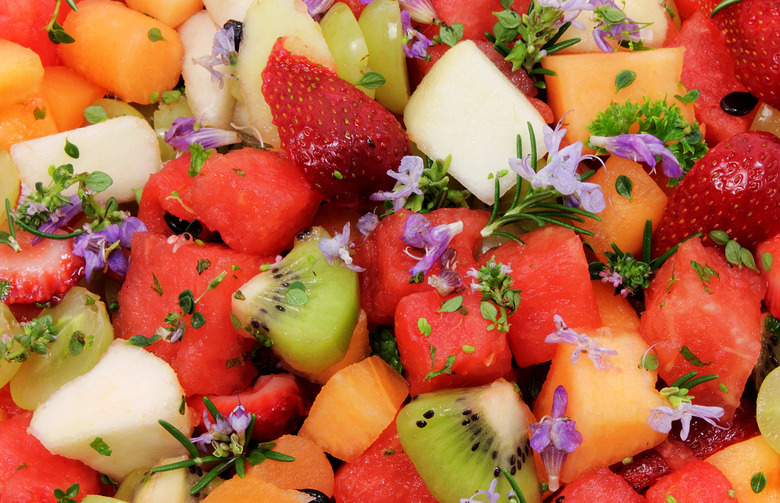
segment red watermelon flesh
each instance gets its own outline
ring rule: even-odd
[[[780,234],[777,235],[758,245],[756,249],[756,255],[758,266],[763,278],[767,281],[768,287],[765,299],[766,306],[771,315],[776,318],[780,318]],[[769,254],[772,258],[772,264],[767,271],[763,264],[765,254]]]
[[[409,283],[410,277],[409,271],[418,261],[407,254],[405,245],[401,239],[406,221],[411,212],[404,209],[381,220],[374,232],[360,247],[353,261],[367,270],[360,275],[361,305],[366,312],[370,323],[392,325],[397,303],[405,296],[414,293],[428,291],[433,289],[427,282],[427,277],[440,271],[438,264],[431,269],[422,283]],[[481,241],[480,231],[487,223],[489,216],[487,212],[459,208],[455,209],[448,208],[437,210],[425,215],[433,226],[453,223],[459,221],[463,222],[463,231],[454,237],[449,246],[457,251],[457,260],[456,271],[463,277],[468,269],[476,266],[475,258],[480,251]],[[411,249],[409,253],[421,256],[422,251]]]
[[[100,493],[99,474],[79,461],[52,454],[33,436],[27,432],[32,416],[30,411],[0,422],[0,436],[3,440],[3,448],[0,452],[0,503],[55,502],[53,491],[58,488],[64,490],[75,483],[79,484],[79,501],[85,494],[96,494]]]
[[[623,478],[605,467],[601,467],[581,477],[569,484],[559,493],[553,497],[553,501],[561,501],[567,503],[592,503],[596,502],[603,503],[639,503],[644,502],[645,498],[635,492]]]
[[[647,490],[646,497],[648,503],[666,503],[670,501],[668,496],[672,497],[678,503],[732,503],[735,499],[728,494],[732,489],[732,485],[721,471],[713,465],[704,461],[694,459],[673,473],[660,479]]]
[[[398,502],[411,503],[437,503],[425,485],[408,456],[404,452],[398,437],[395,419],[370,447],[352,462],[343,464],[335,474],[334,500],[340,503],[394,503]]]
[[[0,38],[6,39],[33,50],[38,54],[44,67],[58,65],[60,61],[59,46],[49,40],[47,32],[44,28],[49,22],[55,8],[55,0],[3,0],[0,4],[0,25],[2,29]],[[63,1],[58,14],[58,20],[61,24],[71,9]]]
[[[730,421],[740,401],[741,394],[756,362],[761,348],[760,336],[761,304],[767,286],[757,273],[746,268],[740,269],[729,265],[719,250],[704,247],[698,237],[683,243],[678,250],[657,272],[645,294],[646,309],[641,318],[640,330],[647,343],[653,346],[658,356],[660,377],[669,383],[694,370],[701,374],[717,374],[720,378],[696,386],[691,393],[695,398],[694,404],[723,407],[725,411],[722,422]],[[680,352],[684,346],[706,366],[694,366]],[[718,385],[725,385],[725,392]]]
[[[211,230],[219,232],[226,245],[240,252],[262,255],[275,255],[292,247],[294,236],[310,224],[321,201],[319,193],[311,187],[302,170],[283,153],[250,148],[245,148],[222,155],[214,155],[206,161],[192,185],[192,207],[199,220]]]
[[[461,294],[442,297],[435,290],[406,296],[398,304],[395,319],[395,333],[402,364],[409,384],[411,396],[444,388],[472,387],[490,383],[502,376],[513,381],[511,353],[505,333],[486,329],[491,322],[482,317],[480,310],[480,295],[466,291]],[[463,310],[440,313],[443,302],[461,296]],[[444,373],[430,379],[424,379],[430,372],[443,370],[449,356],[455,356],[450,373]],[[422,318],[430,325],[430,335],[424,335],[418,327]],[[431,347],[435,348],[435,362],[431,362]]]
[[[675,47],[685,47],[685,51],[681,81],[686,89],[699,89],[700,95],[694,106],[695,116],[698,122],[706,127],[706,141],[710,147],[735,135],[747,131],[752,122],[754,113],[739,117],[727,114],[720,107],[721,99],[731,92],[745,92],[746,88],[737,80],[734,62],[726,49],[725,36],[708,17],[698,10],[692,17],[684,22],[680,32],[668,46]]]
[[[186,154],[178,158],[167,162],[161,171],[151,175],[144,187],[139,206],[138,218],[142,220],[149,231],[168,235],[172,232],[163,218],[166,212],[182,220],[191,221],[195,219],[192,207],[191,189],[194,179],[188,173],[190,169],[190,155]]]
[[[509,319],[511,324],[508,336],[514,357],[520,368],[552,360],[557,345],[543,342],[547,335],[555,331],[554,315],[559,314],[569,327],[584,329],[601,327],[601,321],[589,275],[587,262],[580,238],[571,230],[556,226],[546,226],[521,236],[525,245],[512,241],[486,253],[479,259],[482,265],[492,258],[512,268],[513,287],[521,290],[521,301],[517,310]]]
[[[255,341],[245,336],[245,332],[234,329],[230,316],[232,294],[256,274],[263,263],[273,262],[273,258],[265,258],[238,253],[218,244],[199,245],[194,243],[184,244],[177,248],[168,242],[165,236],[146,232],[134,234],[132,245],[133,252],[132,261],[118,299],[120,308],[114,321],[115,336],[127,339],[135,335],[152,336],[164,322],[169,312],[179,313],[178,298],[180,293],[188,289],[197,297],[207,290],[207,284],[223,271],[228,272],[224,280],[216,289],[206,292],[195,308],[204,315],[207,322],[200,328],[187,327],[181,341],[174,343],[159,341],[146,348],[169,363],[177,373],[179,380],[188,396],[194,394],[229,394],[246,388],[256,374],[254,367],[247,363],[233,364],[253,347]],[[208,269],[199,274],[197,269],[200,260],[209,260]],[[155,277],[162,290],[162,296],[156,291]]]
[[[485,40],[485,32],[492,33],[497,20],[493,13],[503,11],[500,0],[432,0],[433,5],[441,20],[448,25],[459,23],[463,25],[463,40]],[[521,14],[527,13],[530,0],[514,1],[513,9]],[[438,33],[438,26],[432,26],[423,31],[427,36],[432,37]]]

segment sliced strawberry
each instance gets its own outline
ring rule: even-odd
[[[44,302],[55,299],[66,292],[77,283],[83,274],[85,262],[83,258],[73,254],[73,239],[63,240],[46,239],[35,245],[31,245],[35,236],[22,231],[17,231],[16,238],[22,249],[21,253],[16,253],[9,246],[0,245],[0,300],[7,304],[22,303]]]
[[[657,480],[666,475],[672,473],[672,470],[661,455],[653,449],[642,452],[634,456],[630,463],[617,465],[616,472],[623,477],[634,490],[640,491],[654,484]]]
[[[780,108],[780,59],[778,55],[778,34],[780,30],[780,3],[776,0],[741,0],[717,13],[714,18],[726,35],[727,46],[736,63],[737,76],[753,95],[776,108]]]
[[[226,418],[240,402],[248,413],[257,415],[252,437],[261,441],[268,441],[295,430],[300,424],[308,409],[303,398],[303,393],[295,377],[289,374],[274,374],[261,376],[251,388],[239,393],[228,395],[209,395],[208,397]],[[194,396],[188,399],[188,405],[196,412],[196,421],[201,421],[205,407],[201,396]]]
[[[711,243],[708,233],[716,229],[722,230],[742,245],[751,249],[780,228],[780,206],[776,203],[780,195],[780,139],[771,133],[751,131],[733,137],[717,145],[695,164],[669,199],[660,223],[655,232],[653,242],[655,255],[659,255],[686,237],[698,232],[704,233],[704,244]]]
[[[271,108],[274,123],[278,128],[282,146],[292,160],[304,169],[308,179],[327,199],[354,202],[359,198],[366,198],[372,193],[393,187],[395,181],[386,174],[387,170],[397,168],[402,157],[410,152],[409,141],[398,120],[388,111],[349,83],[337,77],[334,71],[286,50],[281,39],[275,45],[263,74],[262,92]]]
[[[692,16],[697,12],[701,12],[708,16],[709,16],[712,10],[719,2],[719,0],[676,0],[675,3],[679,14],[684,20]]]
[[[770,313],[776,318],[780,318],[780,234],[778,234],[758,245],[756,249],[756,257],[759,269],[762,273],[763,278],[767,281],[768,285],[767,293],[764,301]]]
[[[744,398],[735,412],[733,419],[728,423],[726,428],[718,427],[712,425],[703,420],[696,418],[692,419],[689,435],[684,442],[698,459],[704,459],[731,445],[754,437],[760,434],[756,420],[755,404]],[[671,435],[675,438],[679,438],[679,429],[674,429]]]

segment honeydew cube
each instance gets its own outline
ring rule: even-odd
[[[88,372],[64,385],[35,410],[29,430],[52,453],[79,460],[119,482],[132,471],[152,467],[161,458],[182,455],[186,452],[180,443],[159,424],[158,420],[165,420],[186,435],[190,435],[193,427],[191,414],[181,405],[185,394],[173,370],[167,363],[143,349],[129,345],[123,340],[117,340],[112,344],[99,362]],[[101,445],[99,438],[110,450],[110,456],[100,452],[91,445]]]
[[[224,129],[229,129],[232,115],[236,100],[230,91],[227,78],[223,78],[223,86],[212,80],[211,73],[203,66],[192,60],[211,55],[214,36],[217,32],[218,28],[206,11],[201,11],[191,17],[178,28],[184,50],[182,66],[182,76],[185,82],[186,90],[186,99],[194,116],[199,118],[204,125]],[[231,70],[223,65],[216,68],[229,76]]]
[[[445,53],[424,78],[411,97],[404,111],[404,119],[410,139],[430,158],[441,159],[452,156],[449,174],[482,201],[488,204],[494,203],[495,181],[492,175],[509,169],[508,159],[516,157],[516,135],[521,134],[523,154],[531,153],[528,126],[529,122],[535,133],[537,153],[540,158],[547,152],[543,142],[544,119],[531,103],[496,67],[472,41],[463,41]],[[505,193],[516,183],[516,177],[512,171],[500,178],[500,195]]]
[[[151,174],[158,172],[162,167],[159,145],[156,132],[145,120],[130,115],[111,119],[85,127],[14,144],[10,149],[10,155],[17,167],[21,182],[33,188],[37,182],[50,183],[49,167],[67,164],[73,165],[74,173],[101,171],[112,177],[113,184],[96,196],[100,202],[114,196],[120,203],[134,201],[133,189],[142,189]],[[78,159],[68,156],[65,151],[66,140],[79,149]],[[69,195],[77,192],[74,186],[63,193]]]

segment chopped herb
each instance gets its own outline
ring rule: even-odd
[[[767,479],[765,474],[761,471],[754,474],[751,478],[750,483],[752,491],[757,494],[763,491],[767,484]]]
[[[338,171],[333,171],[332,176],[338,180],[342,180],[343,179],[343,175]]]
[[[143,191],[142,187],[141,189],[131,189],[134,195],[135,200],[136,204],[140,204],[143,192]]]
[[[74,159],[78,159],[80,154],[79,155],[79,150],[77,146],[72,143],[66,138],[65,141],[65,145],[64,150],[66,154],[70,157]]]
[[[288,289],[286,296],[287,300],[291,305],[296,306],[303,306],[307,304],[309,299],[306,289],[305,285],[300,281],[296,281],[291,283]]]
[[[672,496],[673,495],[665,494],[665,497],[666,503],[677,503],[677,499]]]
[[[674,98],[684,104],[691,104],[698,100],[700,93],[698,89],[693,89],[689,91],[683,96],[675,95]]]
[[[246,173],[242,170],[238,168],[233,168],[233,171],[239,176],[243,178],[246,178]]]
[[[400,356],[397,345],[396,339],[393,332],[386,327],[381,326],[369,333],[369,340],[372,351],[372,355],[378,355],[387,363],[398,372],[401,373],[403,370],[400,360]]]
[[[199,275],[200,275],[209,268],[211,264],[210,260],[206,259],[199,259],[197,264],[196,269]]]
[[[195,329],[201,328],[206,322],[204,315],[200,312],[195,312],[192,316],[190,322],[191,326]]]
[[[57,340],[58,330],[54,324],[51,315],[47,314],[21,324],[22,333],[8,334],[0,340],[0,357],[7,361],[20,362],[24,362],[33,354],[46,355],[48,352],[48,345]]]
[[[41,120],[45,119],[46,115],[46,109],[44,108],[40,108],[36,106],[33,111],[33,115],[35,120]]]
[[[105,110],[102,106],[93,105],[84,109],[83,115],[88,123],[95,124],[107,120],[108,116]]]
[[[701,367],[711,364],[713,362],[704,362],[695,355],[688,347],[683,345],[680,349],[680,353],[691,365]]]
[[[78,503],[75,499],[78,495],[80,487],[78,483],[74,483],[65,490],[57,488],[53,490],[54,497],[57,498],[56,503]]]
[[[455,23],[451,25],[447,25],[446,23],[441,23],[438,35],[434,37],[434,40],[438,41],[451,47],[453,47],[463,38],[464,30],[464,26],[460,23]]]
[[[242,328],[241,324],[237,317],[236,317],[234,313],[230,313],[231,322],[234,328],[234,329],[239,330]]]
[[[434,371],[436,350],[435,347],[429,344],[429,347],[431,359],[431,371],[424,377],[424,381],[425,380],[431,379],[443,374],[452,374],[452,366],[454,363],[456,357],[453,355],[446,357],[446,362],[443,368],[437,371]]]
[[[242,290],[236,290],[238,291],[234,292],[233,297],[234,298],[238,300],[246,300],[246,299],[245,295],[240,291]]]
[[[178,90],[169,90],[171,91],[166,91],[162,93],[161,97],[163,102],[169,104],[177,102],[181,97],[182,93]]]
[[[764,253],[763,253],[761,257],[762,265],[763,269],[767,272],[771,271],[773,263],[773,257],[772,253],[766,252]]]
[[[380,87],[386,83],[386,80],[384,76],[376,72],[366,72],[355,84],[355,86],[361,86],[367,89],[376,89]]]
[[[708,294],[712,294],[712,292],[709,288],[711,284],[712,277],[714,276],[719,278],[719,274],[708,265],[702,265],[695,261],[691,259],[691,265],[697,275],[699,279],[702,283],[704,289]]]
[[[449,313],[457,311],[462,307],[463,303],[463,297],[464,296],[460,295],[444,301],[441,305],[441,308],[436,312],[443,313]]]
[[[69,341],[69,352],[71,356],[77,356],[82,353],[85,348],[90,346],[94,340],[94,336],[87,337],[82,331],[78,330],[73,332]]]
[[[199,143],[194,143],[189,145],[188,149],[191,155],[190,164],[190,168],[188,171],[188,175],[193,178],[199,174],[200,170],[205,162],[215,151],[214,149],[206,149]]]
[[[155,334],[150,337],[148,337],[141,335],[135,335],[129,338],[126,344],[133,346],[142,348],[147,347],[161,339],[161,335]]]
[[[642,360],[638,366],[639,368],[643,368],[647,370],[654,370],[658,369],[659,365],[658,360],[658,356],[655,354],[648,354],[650,353],[644,355]]]
[[[470,345],[463,345],[462,348],[463,352],[470,354],[475,352],[475,347]]]
[[[161,41],[165,41],[160,29],[155,27],[156,28],[151,28],[148,32],[148,39],[153,42]]]
[[[629,70],[622,70],[617,74],[615,79],[616,93],[625,88],[629,86],[635,81],[636,77],[636,72]]]
[[[150,102],[153,103],[157,102],[159,98],[159,92],[156,91],[152,93],[150,98]]]
[[[113,314],[118,312],[120,307],[118,301],[113,301],[115,302],[111,302],[107,307],[108,312]]]
[[[619,175],[616,180],[615,185],[616,192],[630,201],[632,201],[632,193],[633,185],[632,180],[628,177],[624,175]]]
[[[178,305],[181,309],[184,314],[192,314],[195,309],[195,301],[194,296],[191,290],[188,289],[181,292],[178,297]]]
[[[430,336],[432,328],[426,318],[419,318],[417,322],[417,326],[419,331],[422,335],[426,337]]]
[[[105,443],[101,437],[97,437],[91,442],[90,446],[96,451],[103,456],[109,456],[113,453],[109,446]]]
[[[724,393],[728,393],[728,387],[724,384],[722,382],[718,382],[719,389]]]
[[[180,415],[184,415],[186,411],[186,396],[182,394],[180,404],[178,411]]]

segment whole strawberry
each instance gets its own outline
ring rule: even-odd
[[[703,233],[705,242],[711,242],[708,233],[716,229],[722,230],[742,245],[751,249],[758,243],[780,230],[780,139],[771,133],[750,131],[735,136],[715,146],[687,173],[674,193],[669,199],[663,216],[654,234],[653,244],[656,257],[681,240],[697,232]]]
[[[754,96],[776,108],[780,108],[780,2],[776,0],[742,0],[737,3],[729,6],[715,14],[714,19],[726,36],[727,47],[735,62],[737,70],[737,77]]]
[[[387,171],[398,167],[402,158],[410,152],[409,141],[398,120],[388,111],[349,83],[341,79],[330,69],[314,63],[302,56],[292,54],[283,47],[283,38],[275,44],[263,75],[262,91],[272,111],[273,122],[278,128],[282,146],[292,160],[303,168],[310,183],[318,189],[326,199],[354,203],[358,198],[366,199],[370,194],[391,188],[396,181],[387,175]]]

